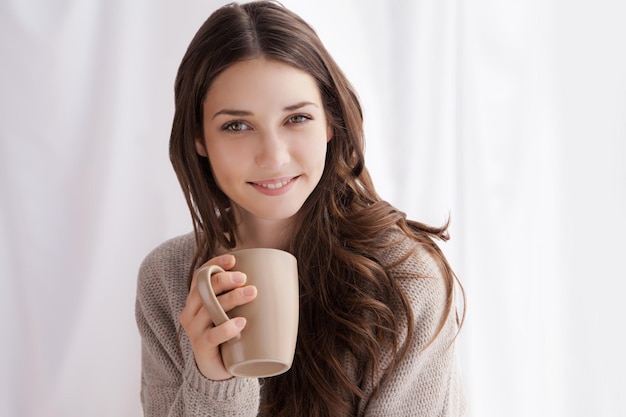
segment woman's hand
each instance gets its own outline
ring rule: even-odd
[[[220,344],[238,335],[246,325],[246,320],[242,317],[235,317],[215,327],[208,312],[204,307],[194,277],[186,303],[179,317],[179,321],[189,337],[197,366],[201,373],[207,378],[213,380],[224,380],[232,377],[225,368],[220,355],[219,348]],[[226,313],[236,306],[245,304],[253,300],[257,293],[256,286],[245,286],[246,277],[243,273],[229,270],[235,265],[235,258],[231,255],[224,255],[208,260],[204,265],[220,265],[226,272],[212,274],[211,283],[220,304]]]

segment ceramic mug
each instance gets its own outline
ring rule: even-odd
[[[294,355],[298,330],[299,300],[297,261],[293,255],[281,250],[266,248],[251,248],[231,252],[236,262],[232,270],[247,274],[246,284],[257,286],[257,295],[254,300],[244,305],[236,307],[229,312],[230,317],[246,317],[247,325],[238,336],[220,345],[220,352],[225,366],[229,373],[235,376],[260,378],[278,375],[290,369]],[[201,298],[215,325],[219,325],[230,319],[219,303],[211,285],[211,275],[225,271],[215,264],[199,268],[196,272],[197,285]]]

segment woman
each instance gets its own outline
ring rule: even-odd
[[[214,12],[194,36],[180,66],[175,85],[175,110],[169,154],[193,217],[194,233],[164,242],[144,260],[138,277],[137,320],[142,340],[142,402],[146,416],[458,416],[464,413],[464,401],[453,346],[459,325],[453,299],[455,276],[432,238],[447,239],[446,228],[434,228],[406,219],[403,213],[378,197],[364,164],[362,111],[355,92],[311,27],[295,14],[274,2],[254,2],[241,5],[230,4]],[[215,275],[212,284],[225,311],[254,300],[257,288],[245,284],[245,275],[231,269],[235,259],[227,252],[248,247],[273,247],[291,252],[298,260],[301,299],[298,341],[293,366],[286,374],[262,380],[233,377],[226,371],[219,355],[219,345],[237,335],[247,323],[239,316],[215,327],[198,294],[192,272],[204,264],[220,264],[227,272]]]

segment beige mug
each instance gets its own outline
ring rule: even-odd
[[[225,366],[229,373],[235,376],[260,378],[279,375],[290,369],[294,355],[298,330],[299,300],[297,261],[293,255],[281,250],[266,248],[252,248],[230,252],[235,258],[235,264],[232,270],[247,274],[246,284],[257,286],[257,297],[247,304],[236,307],[229,312],[231,317],[246,317],[247,325],[238,336],[220,345],[220,352]],[[230,319],[219,303],[211,285],[211,275],[225,271],[217,265],[203,266],[196,273],[197,286],[203,302],[216,326]]]

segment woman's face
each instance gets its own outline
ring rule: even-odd
[[[327,121],[319,89],[315,81],[308,73],[279,62],[263,59],[252,59],[232,65],[215,78],[206,96],[203,111],[204,140],[196,139],[196,149],[199,154],[208,157],[214,177],[219,187],[239,209],[243,216],[267,220],[281,220],[289,218],[297,212],[319,182],[324,168],[327,147],[332,131]]]

